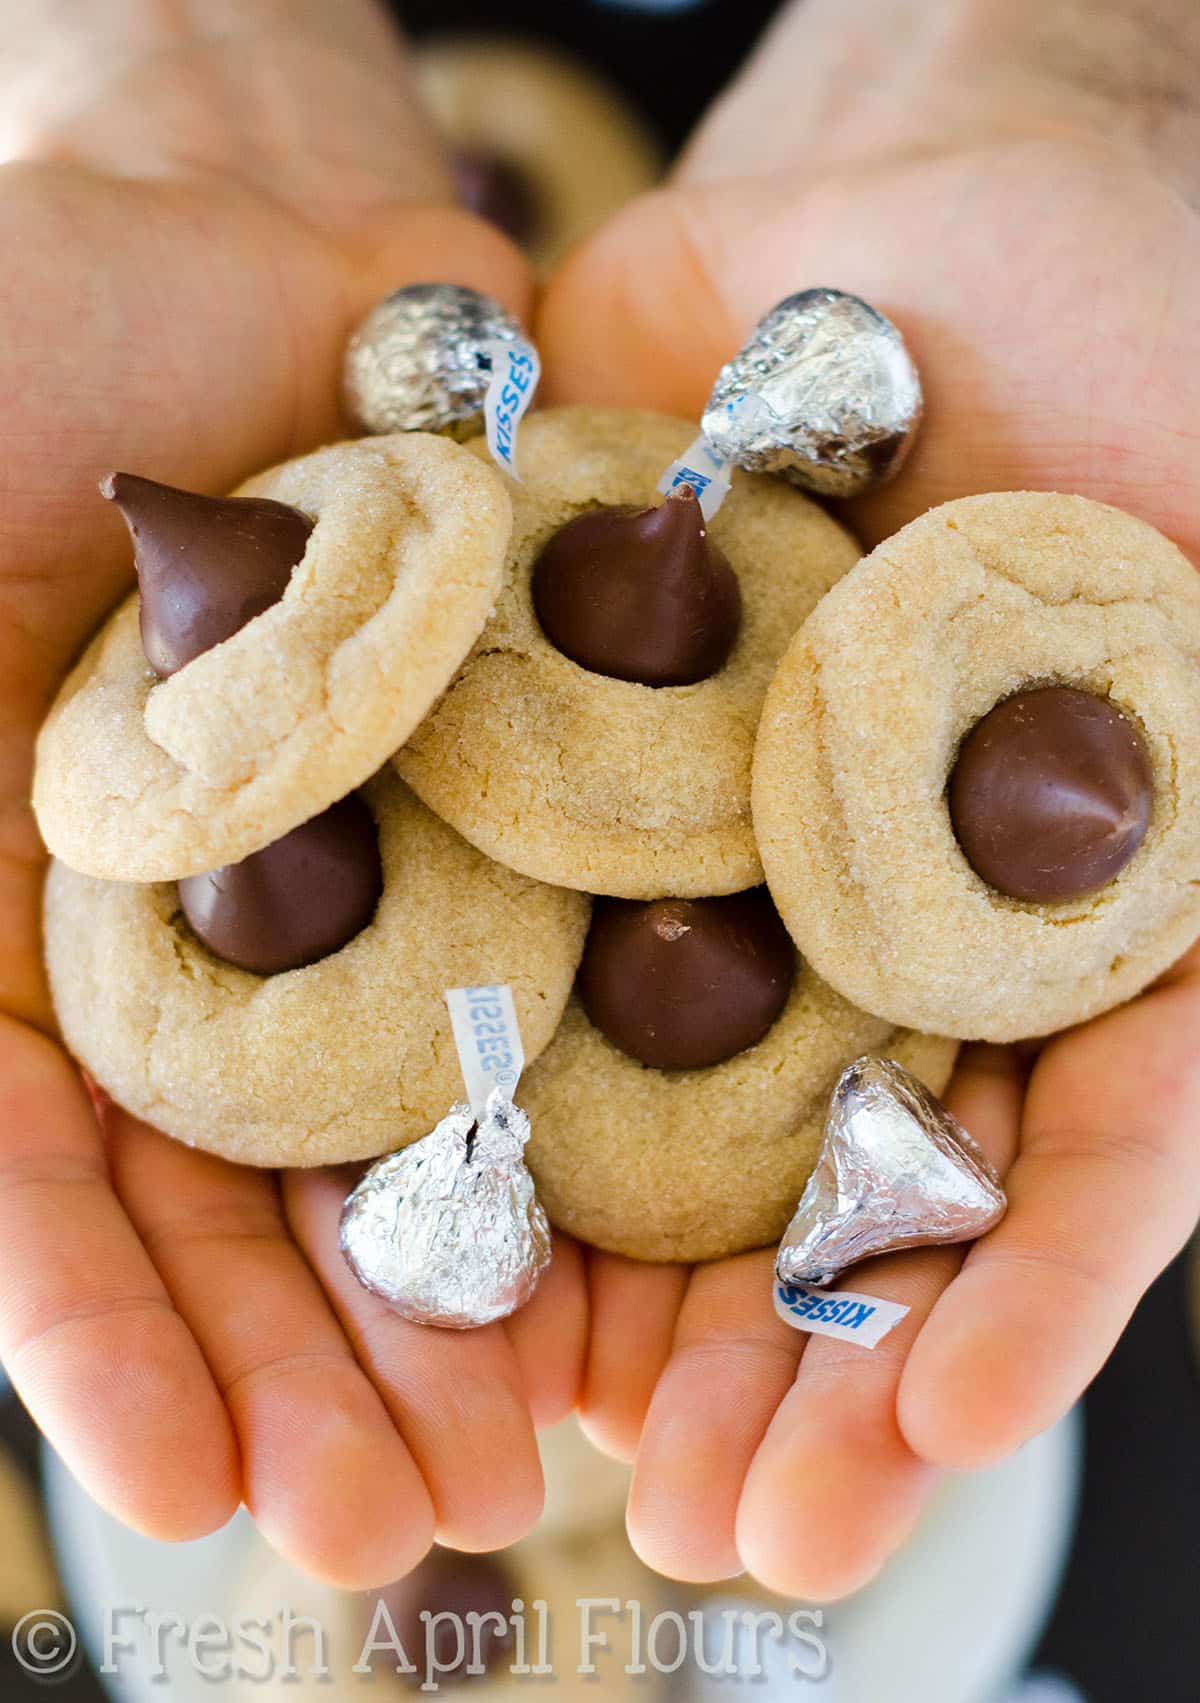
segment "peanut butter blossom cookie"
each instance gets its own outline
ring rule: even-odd
[[[1002,1041],[1050,1033],[1095,1015],[1138,993],[1200,935],[1200,579],[1178,549],[1142,521],[1080,497],[1005,492],[952,502],[930,512],[884,543],[828,594],[794,639],[768,692],[754,760],[754,817],[771,892],[802,955],[843,996],[892,1021],[963,1037]]]
[[[499,968],[512,987],[527,1053],[535,1058],[558,1027],[584,939],[588,908],[583,896],[543,885],[493,864],[430,813],[387,767],[363,789],[239,864],[169,884],[110,883],[52,863],[44,898],[46,955],[58,1019],[69,1048],[119,1104],[181,1140],[244,1163],[275,1166],[315,1165],[377,1155],[425,1135],[459,1095],[459,1069],[444,997],[446,987],[487,982]]]
[[[851,536],[812,501],[779,481],[737,473],[719,514],[707,524],[690,489],[662,499],[656,489],[665,468],[687,446],[693,429],[668,417],[626,410],[566,407],[534,415],[521,427],[520,484],[508,482],[514,518],[504,583],[492,617],[437,707],[396,755],[396,767],[427,804],[490,857],[540,879],[586,891],[636,899],[708,896],[744,890],[762,879],[750,816],[750,771],[755,730],[767,684],[795,628],[859,555]]]
[[[715,1258],[778,1240],[820,1152],[829,1093],[845,1065],[867,1051],[881,1051],[904,1062],[936,1092],[949,1080],[956,1043],[909,1033],[851,1006],[799,959],[764,887],[732,895],[694,900],[597,900],[573,999],[549,1048],[523,1079],[521,1097],[534,1131],[526,1155],[551,1222],[598,1246],[639,1259],[695,1261]]]
[[[366,780],[412,732],[475,642],[499,590],[511,516],[502,481],[483,461],[443,438],[414,433],[333,446],[260,475],[232,499],[210,499],[118,473],[103,488],[124,515],[134,541],[139,588],[95,638],[59,694],[39,737],[33,804],[48,848],[75,870],[109,880],[157,881],[195,875],[244,858],[321,812]]]

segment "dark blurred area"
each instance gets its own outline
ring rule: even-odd
[[[695,4],[653,8],[618,5],[605,0],[512,0],[501,7],[460,0],[392,0],[392,9],[412,36],[491,33],[554,45],[575,54],[616,84],[656,131],[669,151],[676,150],[711,100],[729,80],[778,7],[778,0],[700,0]]]

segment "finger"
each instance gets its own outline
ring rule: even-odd
[[[75,1068],[53,1043],[7,1019],[0,1021],[0,1357],[36,1423],[92,1496],[121,1521],[162,1540],[194,1539],[223,1525],[237,1507],[242,1489],[237,1444],[225,1408],[196,1341],[172,1302],[113,1192],[94,1111]]]
[[[828,1337],[814,1335],[750,1465],[737,1511],[736,1546],[746,1568],[768,1588],[807,1600],[831,1600],[863,1586],[910,1535],[935,1481],[932,1471],[912,1453],[898,1426],[896,1401],[905,1361],[933,1306],[960,1266],[963,1250],[953,1247],[906,1252],[872,1261],[846,1275],[845,1286],[910,1308],[908,1314],[872,1351]],[[997,1165],[1004,1168],[1016,1148],[1023,1083],[1017,1060],[1006,1049],[981,1047],[966,1049],[945,1102]]]
[[[1191,1233],[1200,1205],[1200,1062],[1195,1039],[1200,1022],[1200,984],[1193,973],[1047,1045],[1031,1077],[1019,1155],[1007,1179],[1009,1211],[1002,1223],[972,1251],[959,1277],[937,1305],[910,1358],[900,1390],[900,1420],[910,1445],[923,1457],[946,1466],[973,1466],[997,1459],[1054,1422],[1069,1408],[1106,1359],[1143,1291]]]
[[[116,1112],[111,1147],[116,1187],[173,1299],[203,1348],[241,1441],[246,1503],[267,1538],[302,1570],[347,1588],[368,1588],[389,1582],[414,1566],[432,1542],[432,1511],[419,1473],[368,1379],[364,1376],[313,1274],[287,1231],[273,1174],[237,1167],[185,1147]]]
[[[354,1177],[344,1169],[288,1173],[284,1180],[285,1205],[293,1232],[319,1277],[364,1370],[373,1383],[420,1468],[433,1505],[438,1540],[452,1548],[473,1551],[499,1549],[525,1535],[540,1515],[543,1493],[540,1463],[520,1365],[503,1327],[497,1324],[463,1332],[410,1323],[357,1282],[340,1252],[338,1233],[342,1204]]]
[[[730,1577],[743,1570],[735,1539],[737,1504],[745,1474],[775,1410],[793,1380],[805,1339],[777,1319],[771,1302],[774,1251],[764,1250],[696,1268],[683,1302],[669,1360],[654,1392],[635,1465],[628,1512],[629,1535],[636,1551],[648,1565],[672,1578],[704,1583]]]
[[[532,1298],[503,1324],[519,1369],[534,1425],[539,1429],[557,1424],[576,1409],[587,1351],[588,1323],[587,1282],[583,1251],[569,1236],[554,1233],[552,1260]]]
[[[1016,488],[1069,490],[1117,504],[1153,522],[1187,549],[1200,549],[1200,521],[1191,502],[1191,448],[1146,376],[1145,351],[1128,326],[1156,326],[1155,371],[1187,370],[1200,333],[1200,306],[1181,307],[1172,281],[1196,253],[1194,219],[1170,188],[1098,153],[1033,142],[969,156],[902,157],[801,183],[791,171],[721,182],[678,181],[629,205],[570,257],[545,294],[537,327],[551,394],[555,399],[652,407],[697,419],[718,370],[771,305],[801,288],[828,283],[867,298],[899,324],[922,374],[927,412],[915,449],[899,479],[848,511],[855,533],[872,545],[932,505],[972,492]],[[1132,239],[1141,258],[1136,269],[1082,267],[1079,254],[1121,251]],[[1027,198],[1032,175],[1046,204],[1064,208],[1063,219],[1029,223]],[[977,281],[1002,272],[1004,291],[979,291]],[[965,204],[988,207],[988,219],[958,216]],[[1029,239],[1014,250],[1005,233],[1019,227]]]
[[[679,1311],[686,1293],[690,1269],[680,1265],[652,1265],[599,1251],[588,1253],[590,1336],[580,1404],[580,1422],[594,1445],[620,1461],[631,1462],[635,1456],[654,1389],[669,1357]]]

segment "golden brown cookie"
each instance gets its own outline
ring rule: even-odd
[[[649,129],[616,90],[574,59],[544,46],[484,37],[456,37],[425,43],[415,55],[421,90],[447,142],[458,156],[461,187],[468,206],[501,224],[547,271],[570,248],[634,196],[652,187],[662,171],[662,154]]]
[[[866,1051],[895,1057],[939,1093],[949,1079],[957,1043],[902,1031],[851,1006],[801,964],[786,1008],[762,1041],[721,1064],[697,1071],[663,1071],[649,1068],[615,1048],[589,1021],[577,999],[572,999],[551,1045],[522,1080],[519,1098],[531,1119],[532,1135],[526,1155],[548,1216],[558,1227],[601,1248],[646,1261],[711,1260],[778,1240],[792,1215],[820,1149],[829,1095],[842,1068]]]
[[[712,895],[742,890],[762,880],[748,803],[753,740],[767,684],[797,625],[859,556],[851,537],[819,507],[783,482],[739,473],[709,532],[737,571],[742,593],[742,630],[721,672],[690,686],[650,687],[585,670],[553,647],[540,628],[529,593],[533,566],[545,542],[569,519],[601,504],[651,504],[660,475],[695,435],[693,426],[665,416],[628,410],[576,407],[546,410],[525,421],[518,452],[522,484],[508,482],[514,518],[505,584],[490,621],[442,700],[395,759],[401,774],[428,805],[489,856],[533,876],[582,890],[637,898]]]
[[[410,433],[333,446],[259,475],[239,494],[274,498],[316,518],[308,546],[280,601],[167,679],[155,680],[141,648],[136,594],[117,610],[66,681],[39,737],[33,802],[49,850],[71,867],[106,880],[170,880],[238,861],[321,811],[370,776],[415,728],[477,638],[497,594],[510,523],[510,506],[500,480],[483,461],[443,438]]]
[[[307,967],[264,978],[223,963],[202,946],[182,919],[175,884],[137,886],[99,881],[53,863],[44,898],[46,955],[58,1019],[70,1050],[119,1104],[177,1138],[242,1163],[270,1166],[316,1165],[378,1155],[425,1135],[463,1091],[443,990],[498,979],[511,983],[528,1057],[536,1058],[557,1028],[582,946],[589,907],[581,896],[534,882],[490,862],[427,811],[387,768],[363,790],[378,827],[384,891],[373,921],[343,949]]]
[[[884,543],[827,595],[796,636],[767,695],[754,761],[754,818],[771,893],[803,956],[845,997],[895,1023],[994,1042],[1039,1035],[1082,1021],[1134,995],[1170,965],[1200,933],[1200,579],[1176,547],[1147,525],[1117,510],[1076,497],[1024,492],[966,498],[936,508]],[[955,836],[946,790],[965,738],[994,708],[1027,688],[1075,688],[1113,705],[1112,716],[1141,736],[1153,785],[1148,830],[1129,863],[1095,892],[1053,904],[1007,896],[976,873]]]

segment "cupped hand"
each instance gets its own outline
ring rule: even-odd
[[[5,110],[9,163],[0,170],[0,369],[3,494],[0,507],[0,1357],[36,1420],[88,1489],[122,1519],[161,1538],[191,1538],[221,1525],[243,1498],[269,1537],[299,1565],[349,1586],[379,1585],[409,1569],[436,1535],[467,1549],[512,1542],[538,1515],[542,1490],[531,1419],[553,1420],[571,1405],[582,1348],[584,1291],[578,1256],[564,1244],[536,1302],[510,1326],[457,1335],[408,1326],[351,1283],[335,1246],[343,1177],[254,1173],[190,1151],[108,1107],[101,1116],[55,1038],[38,937],[44,857],[27,803],[35,729],[69,664],[132,578],[127,537],[95,487],[103,472],[121,466],[199,490],[222,491],[258,469],[336,435],[339,356],[347,328],[385,291],[409,279],[452,277],[496,293],[519,313],[529,305],[526,269],[500,237],[444,206],[445,170],[406,94],[403,53],[368,7],[297,7],[283,38],[241,36],[141,42],[111,27],[89,43],[87,20],[34,34]],[[122,7],[87,7],[92,21]]]
[[[1200,370],[1200,190],[1189,84],[1200,46],[1193,7],[1040,3],[811,0],[787,16],[702,128],[670,185],[632,205],[570,260],[545,299],[538,337],[557,398],[656,406],[696,418],[715,373],[763,311],[792,290],[828,284],[862,294],[901,324],[926,380],[927,425],[901,479],[854,507],[850,522],[869,546],[934,503],[977,491],[1029,487],[1077,492],[1124,507],[1154,523],[1200,562],[1194,375]],[[674,1577],[711,1581],[743,1570],[791,1596],[834,1597],[866,1581],[910,1532],[939,1469],[981,1465],[1004,1455],[1064,1414],[1105,1360],[1143,1290],[1188,1237],[1200,1208],[1200,950],[1136,1002],[1048,1043],[1027,1071],[1011,1051],[966,1048],[948,1102],[1007,1175],[1009,1214],[977,1247],[893,1255],[854,1272],[854,1287],[910,1305],[910,1315],[872,1352],[791,1331],[772,1315],[770,1250],[686,1271],[593,1256],[588,1267],[593,1324],[584,1389],[585,1422],[601,1446],[636,1459],[629,1528],[643,1558]]]

